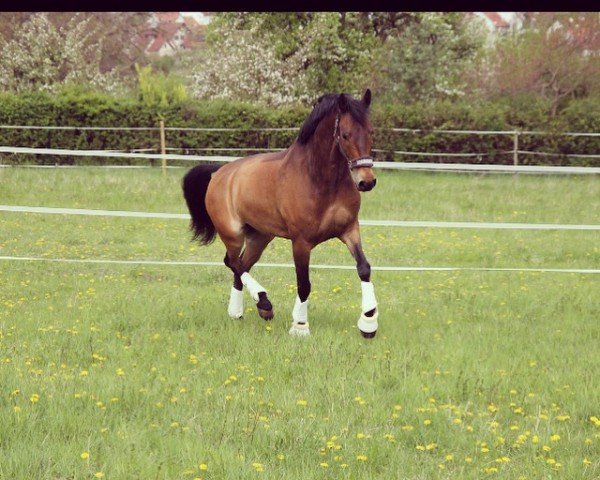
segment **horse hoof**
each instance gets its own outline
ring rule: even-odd
[[[365,338],[369,339],[374,338],[377,332],[376,330],[372,332],[365,332],[361,330],[360,331],[361,335]]]
[[[310,336],[310,332],[308,323],[297,323],[293,322],[291,327],[289,331],[289,334],[293,336],[304,337]]]
[[[364,338],[371,338],[375,337],[378,326],[378,318],[379,314],[377,309],[373,313],[369,312],[366,313],[371,313],[371,316],[368,316],[364,313],[362,313],[357,325],[359,330]]]
[[[260,317],[267,321],[269,321],[273,319],[274,315],[273,310],[266,310],[259,308],[257,308],[258,312]]]

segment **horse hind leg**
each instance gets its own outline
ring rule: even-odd
[[[230,317],[238,319],[243,317],[244,312],[243,291],[243,284],[239,275],[234,271],[233,276],[233,284],[231,288],[230,296],[227,310]],[[225,255],[224,262],[226,266],[230,267],[228,256],[227,252]]]
[[[259,315],[265,320],[269,320],[273,318],[273,310],[272,305],[267,296],[266,290],[250,275],[249,271],[259,258],[267,244],[274,238],[256,233],[246,236],[246,247],[242,256],[240,256],[244,239],[244,235],[239,235],[235,237],[221,237],[227,248],[227,252],[224,260],[226,265],[231,269],[234,274],[234,283],[232,287],[228,311],[231,317],[240,318],[243,314],[243,296],[241,295],[243,286],[247,287],[249,293],[256,303]]]
[[[265,248],[274,238],[272,235],[268,235],[262,234],[256,231],[252,231],[247,234],[246,241],[246,247],[241,258],[241,262],[247,274],[255,263],[259,260]],[[266,320],[271,320],[274,315],[272,305],[267,296],[267,291],[258,291],[257,309],[260,317]]]
[[[226,247],[226,253],[224,259],[225,265],[232,270],[234,277],[228,307],[228,313],[231,318],[243,318],[243,287],[237,267],[237,259],[239,259],[243,247],[244,239],[243,235],[239,234],[234,234],[226,235],[220,232],[219,235]]]

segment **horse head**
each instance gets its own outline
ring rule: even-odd
[[[368,111],[371,101],[371,92],[368,88],[359,102],[341,93],[338,98],[338,110],[334,130],[334,138],[342,155],[348,164],[352,178],[359,191],[370,191],[376,186],[376,179],[372,169],[373,165],[373,159],[371,155],[373,129],[368,117]]]

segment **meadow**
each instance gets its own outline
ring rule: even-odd
[[[379,332],[373,340],[362,339],[355,326],[360,312],[360,284],[355,270],[311,269],[310,338],[300,339],[287,335],[296,291],[294,269],[255,267],[254,276],[267,288],[276,313],[273,322],[261,321],[248,295],[245,318],[232,321],[225,312],[232,275],[224,266],[115,264],[109,260],[222,261],[224,250],[219,241],[206,248],[190,242],[187,221],[0,212],[0,256],[72,259],[81,263],[0,260],[0,479],[406,479],[596,479],[600,477],[600,275],[517,271],[374,271],[372,277],[380,307]],[[363,195],[362,219],[600,224],[600,182],[596,176],[483,175],[402,172],[379,172],[377,189]],[[600,269],[600,232],[376,227],[362,227],[364,250],[372,266]],[[178,213],[187,213],[179,185],[185,170],[136,170],[0,168],[0,204]],[[336,240],[315,248],[313,264],[354,265],[346,247]],[[290,242],[276,239],[265,251],[262,262],[292,264]]]

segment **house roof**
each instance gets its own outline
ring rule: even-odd
[[[174,23],[178,20],[179,16],[179,12],[157,12],[156,15],[160,24],[167,23]]]
[[[156,28],[157,34],[155,39],[150,45],[147,50],[149,52],[158,52],[164,45],[166,43],[170,41],[178,30],[182,27],[182,24],[170,23],[171,22],[161,24]]]
[[[503,19],[501,15],[497,12],[482,12],[493,24],[495,28],[509,28],[509,23]]]
[[[184,16],[183,20],[183,24],[185,25],[192,30],[199,29],[201,26],[193,17],[189,16]]]

